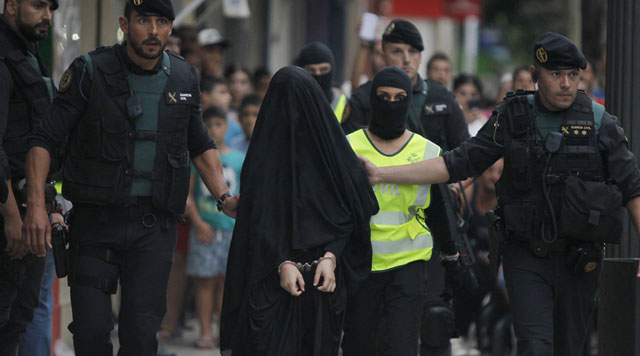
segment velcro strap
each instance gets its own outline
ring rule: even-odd
[[[565,119],[564,125],[568,125],[585,126],[593,126],[593,122],[589,120],[575,120],[567,119],[566,121]]]
[[[153,172],[144,172],[133,169],[129,169],[125,170],[125,175],[128,176],[136,178],[142,178],[150,180],[153,180],[155,176]]]
[[[113,278],[102,278],[94,277],[82,274],[77,273],[73,278],[73,284],[77,284],[88,287],[96,288],[108,294],[115,294],[117,291],[117,279]]]
[[[78,246],[78,256],[85,256],[97,258],[111,264],[119,264],[121,261],[121,257],[119,253],[109,248],[101,246]]]
[[[563,153],[594,153],[596,152],[594,147],[585,145],[565,145],[562,150]]]
[[[133,137],[137,140],[142,140],[157,141],[163,138],[169,138],[167,137],[167,133],[154,132],[144,131],[136,131],[132,133]]]

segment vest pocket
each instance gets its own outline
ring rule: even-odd
[[[126,157],[128,145],[128,139],[126,133],[128,124],[126,120],[121,118],[102,117],[102,127],[103,131],[102,138],[103,142],[102,147],[102,155],[105,160],[112,161],[120,161]]]
[[[80,156],[86,158],[97,158],[100,153],[101,141],[100,130],[100,121],[95,119],[82,119],[78,125],[78,141],[77,150]]]
[[[619,243],[621,234],[623,218],[623,201],[621,192],[616,185],[601,182],[585,181],[572,175],[567,177],[558,226],[560,236],[581,240],[611,243]]]
[[[509,233],[509,238],[514,240],[525,241],[532,240],[535,236],[536,226],[534,226],[534,222],[536,222],[536,207],[533,203],[527,202],[513,202],[515,203],[505,204],[503,209],[506,227]]]
[[[531,161],[530,154],[530,150],[526,142],[513,141],[506,151],[505,154],[505,165],[510,168],[513,173],[513,177],[510,177],[512,182],[513,188],[520,191],[527,191],[531,189],[532,184],[530,175],[530,167]]]
[[[188,194],[190,175],[190,160],[188,151],[180,154],[167,154],[169,164],[171,181],[169,183],[168,210],[175,214],[180,214],[184,213],[186,201],[186,198]]]

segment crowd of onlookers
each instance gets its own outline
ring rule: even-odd
[[[167,313],[158,336],[160,340],[179,337],[182,329],[193,327],[190,322],[193,315],[198,319],[200,334],[194,346],[203,349],[214,349],[218,344],[217,328],[221,308],[227,257],[235,221],[217,211],[215,202],[193,168],[186,216],[188,224],[180,228],[174,263],[170,277]],[[270,72],[262,67],[250,70],[234,62],[225,67],[225,51],[231,44],[214,27],[200,30],[184,27],[173,31],[166,48],[185,58],[199,72],[203,119],[211,136],[215,139],[224,166],[224,174],[232,194],[238,194],[243,160],[249,146],[253,129],[271,77]],[[497,205],[494,185],[503,170],[501,159],[459,194],[462,203],[461,213],[468,228],[467,233],[476,262],[473,268],[476,283],[466,283],[455,302],[457,328],[464,340],[475,340],[473,345],[466,344],[466,353],[480,351],[499,356],[514,346],[510,324],[509,303],[502,274],[495,278],[489,275],[487,231],[483,215]],[[451,60],[444,53],[436,53],[427,62],[426,77],[439,81],[453,92],[464,114],[470,135],[474,136],[487,121],[496,105],[500,103],[507,93],[516,89],[535,90],[535,84],[528,67],[518,67],[511,73],[501,73],[496,97],[490,98],[483,90],[483,82],[474,74],[462,73],[455,75]],[[364,42],[352,70],[350,84],[332,82],[333,90],[338,91],[345,87],[354,91],[382,67],[380,41]],[[591,63],[582,74],[581,86],[593,100],[603,103],[603,92]]]

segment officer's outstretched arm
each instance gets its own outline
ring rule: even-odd
[[[44,189],[50,165],[50,153],[44,148],[36,146],[28,150],[25,166],[25,171],[27,183],[27,209],[23,225],[23,233],[26,242],[32,253],[41,256],[46,256],[46,246],[51,247],[50,224],[45,205],[45,196]]]
[[[378,167],[363,156],[358,155],[358,157],[365,168],[371,184],[376,184],[381,182],[401,184],[414,184],[423,185],[447,182],[450,178],[449,172],[443,158],[439,157],[412,164],[396,166]]]
[[[229,192],[225,179],[223,175],[222,164],[219,153],[216,149],[209,149],[193,159],[193,162],[201,177],[204,183],[214,198],[218,199],[225,193]],[[238,202],[238,197],[236,196],[225,198],[222,207],[223,212],[227,215],[235,218]]]

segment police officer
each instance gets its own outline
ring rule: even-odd
[[[347,97],[343,94],[337,91],[332,88],[332,83],[335,71],[335,62],[333,53],[330,48],[320,42],[312,42],[303,47],[298,56],[296,64],[306,70],[320,85],[339,123],[342,123],[343,115],[348,102]]]
[[[408,130],[419,133],[446,150],[454,148],[458,146],[469,138],[468,131],[464,115],[453,94],[438,82],[432,79],[423,79],[418,73],[418,68],[420,64],[424,47],[421,35],[415,25],[405,20],[394,19],[386,28],[382,37],[383,58],[386,66],[398,66],[408,74],[412,82],[413,104],[409,110]],[[368,125],[371,117],[371,107],[369,99],[369,94],[371,90],[371,82],[366,82],[352,95],[349,105],[348,114],[345,118],[343,125],[347,134]]]
[[[191,159],[222,210],[234,216],[237,199],[230,196],[222,173],[220,158],[201,118],[197,73],[182,58],[164,49],[173,25],[174,10],[170,0],[143,1],[129,0],[118,23],[129,39],[123,44],[99,48],[76,59],[61,78],[58,96],[40,125],[30,136],[27,163],[28,191],[28,208],[24,226],[25,236],[31,249],[41,253],[50,242],[50,229],[43,207],[41,185],[48,169],[51,152],[68,137],[63,172],[63,195],[75,205],[70,220],[69,275],[73,320],[69,327],[74,337],[76,355],[113,355],[109,335],[113,327],[110,298],[120,284],[122,291],[119,325],[120,355],[155,355],[157,347],[156,334],[166,309],[166,290],[177,233],[177,216],[183,214],[188,190]]]
[[[519,355],[579,355],[585,342],[586,329],[593,312],[592,306],[598,283],[603,243],[619,240],[621,226],[620,209],[625,204],[636,228],[640,232],[640,176],[634,155],[628,150],[628,143],[616,118],[605,111],[603,106],[591,101],[578,87],[581,69],[587,67],[584,55],[570,40],[556,33],[545,33],[536,40],[533,51],[534,63],[529,70],[538,85],[538,91],[512,94],[500,105],[478,135],[442,157],[409,166],[375,168],[370,162],[365,162],[372,182],[431,183],[479,175],[495,161],[504,155],[504,172],[496,186],[505,240],[503,267],[512,309]]]
[[[417,72],[421,61],[421,53],[424,49],[422,38],[417,28],[412,23],[405,20],[395,19],[387,26],[382,37],[383,58],[386,64],[401,67],[409,76],[412,83],[413,104],[409,109],[408,129],[423,136],[446,150],[457,147],[469,138],[468,128],[462,111],[453,94],[440,83],[433,79],[423,80]],[[453,315],[448,302],[444,302],[440,296],[445,286],[444,271],[437,258],[427,262],[429,279],[426,305],[424,312],[423,330],[421,334],[421,356],[437,356],[450,354],[449,338],[454,335],[453,324]],[[345,132],[349,133],[361,127],[369,124],[371,116],[371,107],[369,97],[371,81],[361,86],[352,96],[343,125]],[[440,251],[439,243],[440,239],[435,238],[434,253],[437,256]],[[449,219],[453,219],[453,213],[449,212]]]
[[[38,306],[40,286],[44,269],[44,260],[42,252],[36,256],[30,252],[22,237],[22,219],[24,199],[23,195],[25,159],[27,148],[27,136],[32,128],[37,125],[55,95],[55,87],[39,56],[37,41],[45,38],[51,25],[52,13],[59,6],[57,1],[29,1],[7,0],[4,5],[4,12],[0,17],[0,138],[2,142],[0,149],[0,224],[1,228],[0,233],[0,355],[16,355],[20,335],[33,318],[35,308]]]
[[[375,355],[377,343],[384,355],[416,355],[418,339],[427,284],[426,267],[429,260],[441,260],[438,255],[433,255],[433,229],[442,229],[442,224],[432,224],[431,215],[443,212],[441,191],[428,185],[402,185],[381,183],[373,187],[380,209],[376,215],[371,217],[372,273],[352,294],[347,303],[343,348],[345,355]],[[346,136],[354,151],[381,165],[405,164],[440,156],[441,148],[419,135],[404,129],[411,101],[411,82],[409,76],[398,67],[387,67],[376,74],[372,82],[371,101],[373,112],[369,127]],[[453,278],[459,270],[458,260],[459,255],[450,234],[438,234],[447,264],[451,270],[449,276]],[[379,326],[380,319],[384,320],[384,337],[380,337]]]

